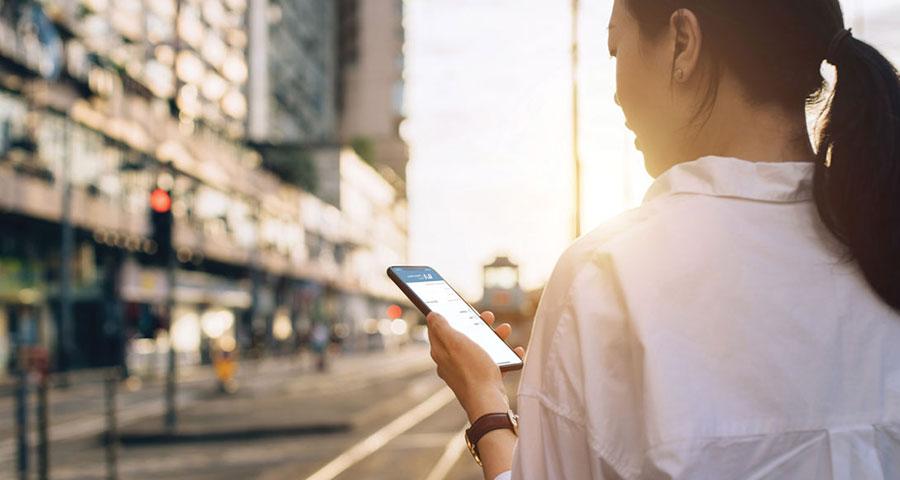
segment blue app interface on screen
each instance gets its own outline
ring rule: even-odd
[[[493,331],[478,315],[434,270],[421,268],[407,269],[393,269],[399,278],[432,310],[444,316],[452,327],[464,334],[478,344],[489,354],[496,364],[501,366],[506,365],[518,364],[520,359]]]

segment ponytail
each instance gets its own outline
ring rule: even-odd
[[[894,309],[900,312],[900,78],[895,67],[873,47],[849,35],[849,31],[843,31],[838,46],[829,47],[828,61],[836,66],[837,78],[835,88],[824,116],[818,144],[814,186],[816,204],[822,220],[835,236],[848,247],[850,255],[857,261],[865,277],[876,293]]]

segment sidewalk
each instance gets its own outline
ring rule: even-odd
[[[410,345],[398,352],[356,353],[332,357],[327,372],[317,372],[313,356],[270,358],[240,364],[237,374],[240,390],[232,396],[218,393],[214,374],[209,367],[203,367],[184,375],[179,375],[177,400],[179,427],[174,437],[162,430],[165,407],[162,382],[147,383],[134,392],[120,387],[117,401],[119,430],[124,440],[137,442],[226,440],[266,435],[299,435],[324,431],[339,431],[346,428],[347,419],[303,416],[304,422],[288,422],[296,415],[290,409],[294,402],[352,391],[358,386],[370,384],[387,375],[403,374],[404,369],[421,371],[431,366],[427,345]],[[106,423],[102,383],[89,383],[52,391],[50,410],[50,442],[56,446],[79,443],[86,438],[103,439]],[[0,443],[0,471],[8,468],[14,452],[12,398],[0,398],[0,430],[5,438]],[[32,446],[36,445],[36,433],[33,429],[29,439]],[[377,365],[378,372],[371,372],[371,365]],[[31,407],[33,412],[35,397],[31,395]]]
[[[355,443],[427,399],[443,387],[443,382],[431,373],[433,365],[426,345],[416,344],[398,351],[334,357],[327,372],[317,372],[311,360],[287,369],[273,363],[269,368],[244,369],[239,372],[240,390],[231,395],[217,393],[212,382],[187,401],[179,403],[177,428],[173,433],[164,430],[162,409],[120,423],[119,471],[121,478],[162,479],[258,478],[264,472],[278,473],[283,466],[289,474],[275,478],[302,478]],[[104,475],[104,433],[102,429],[91,435],[54,444],[53,477],[62,480],[96,478]],[[451,408],[453,428],[457,428],[460,413]],[[119,418],[129,417],[124,408]]]
[[[67,391],[84,384],[99,384],[104,381],[107,373],[112,367],[97,367],[99,368],[80,369],[67,372],[56,372],[49,374],[48,383],[50,391]],[[191,365],[189,366],[179,366],[179,380],[182,381],[208,375],[212,367],[208,365]],[[18,386],[18,379],[14,374],[4,378],[0,378],[0,399],[13,396]],[[154,375],[140,378],[142,382],[152,383],[165,381],[164,375]],[[36,388],[36,382],[32,380],[28,383],[30,389]],[[263,359],[245,361],[249,362],[255,362]]]
[[[337,397],[388,379],[402,379],[416,376],[433,366],[426,346],[410,345],[400,351],[350,355],[332,358],[329,369],[324,372],[315,371],[310,358],[304,365],[273,369],[259,364],[238,374],[240,389],[233,395],[222,394],[211,390],[179,408],[177,429],[172,433],[162,429],[162,416],[148,416],[122,429],[119,436],[124,445],[242,440],[271,437],[324,434],[345,432],[354,427],[353,419],[335,413],[332,404],[318,412],[305,401],[326,397]],[[304,404],[304,411],[296,410],[300,403]]]

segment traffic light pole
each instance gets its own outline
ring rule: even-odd
[[[176,389],[177,385],[176,376],[177,361],[172,327],[174,322],[173,313],[175,300],[174,297],[176,276],[175,275],[176,261],[173,249],[169,249],[166,266],[167,290],[165,312],[167,318],[169,347],[167,357],[167,368],[165,394],[166,411],[165,416],[165,425],[166,429],[169,433],[173,433],[176,427],[177,421],[176,398]]]
[[[165,428],[170,433],[174,433],[177,422],[176,399],[176,377],[177,359],[173,335],[175,283],[176,279],[175,270],[177,265],[173,245],[173,221],[171,209],[171,196],[167,195],[169,202],[165,209],[169,217],[167,245],[165,245],[167,251],[165,260],[167,284],[166,310],[169,347],[167,357],[167,370],[165,394],[166,407],[165,422]],[[175,25],[180,25],[182,1],[175,1]],[[176,54],[182,50],[182,37],[176,28],[175,42],[174,46]],[[176,93],[182,89],[182,80],[176,75],[175,81]],[[163,210],[152,207],[159,212]],[[159,243],[158,248],[164,248]]]
[[[28,382],[29,378],[23,357],[25,349],[23,342],[24,336],[21,325],[18,327],[17,336],[16,364],[17,368],[17,378],[15,404],[15,417],[17,453],[16,461],[17,479],[22,480],[27,480],[29,476],[29,445],[28,441],[29,435],[28,406]]]
[[[153,258],[155,264],[164,268],[166,281],[166,294],[163,314],[166,321],[168,336],[167,369],[165,387],[165,399],[166,409],[164,422],[166,430],[170,433],[175,431],[177,419],[176,415],[177,355],[173,330],[177,264],[173,244],[174,217],[171,209],[172,205],[171,193],[168,189],[172,186],[168,185],[162,188],[162,175],[157,180],[158,185],[150,194],[150,221],[153,241],[156,245],[156,251]],[[171,183],[173,179],[169,176],[167,183]],[[167,171],[162,174],[168,175]]]

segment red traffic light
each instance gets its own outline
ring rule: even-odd
[[[387,314],[390,319],[396,319],[401,317],[402,315],[402,309],[400,306],[396,305],[390,305],[387,310]]]
[[[165,213],[170,210],[172,202],[171,198],[168,192],[160,188],[156,188],[150,195],[150,205],[153,210],[158,213]]]

